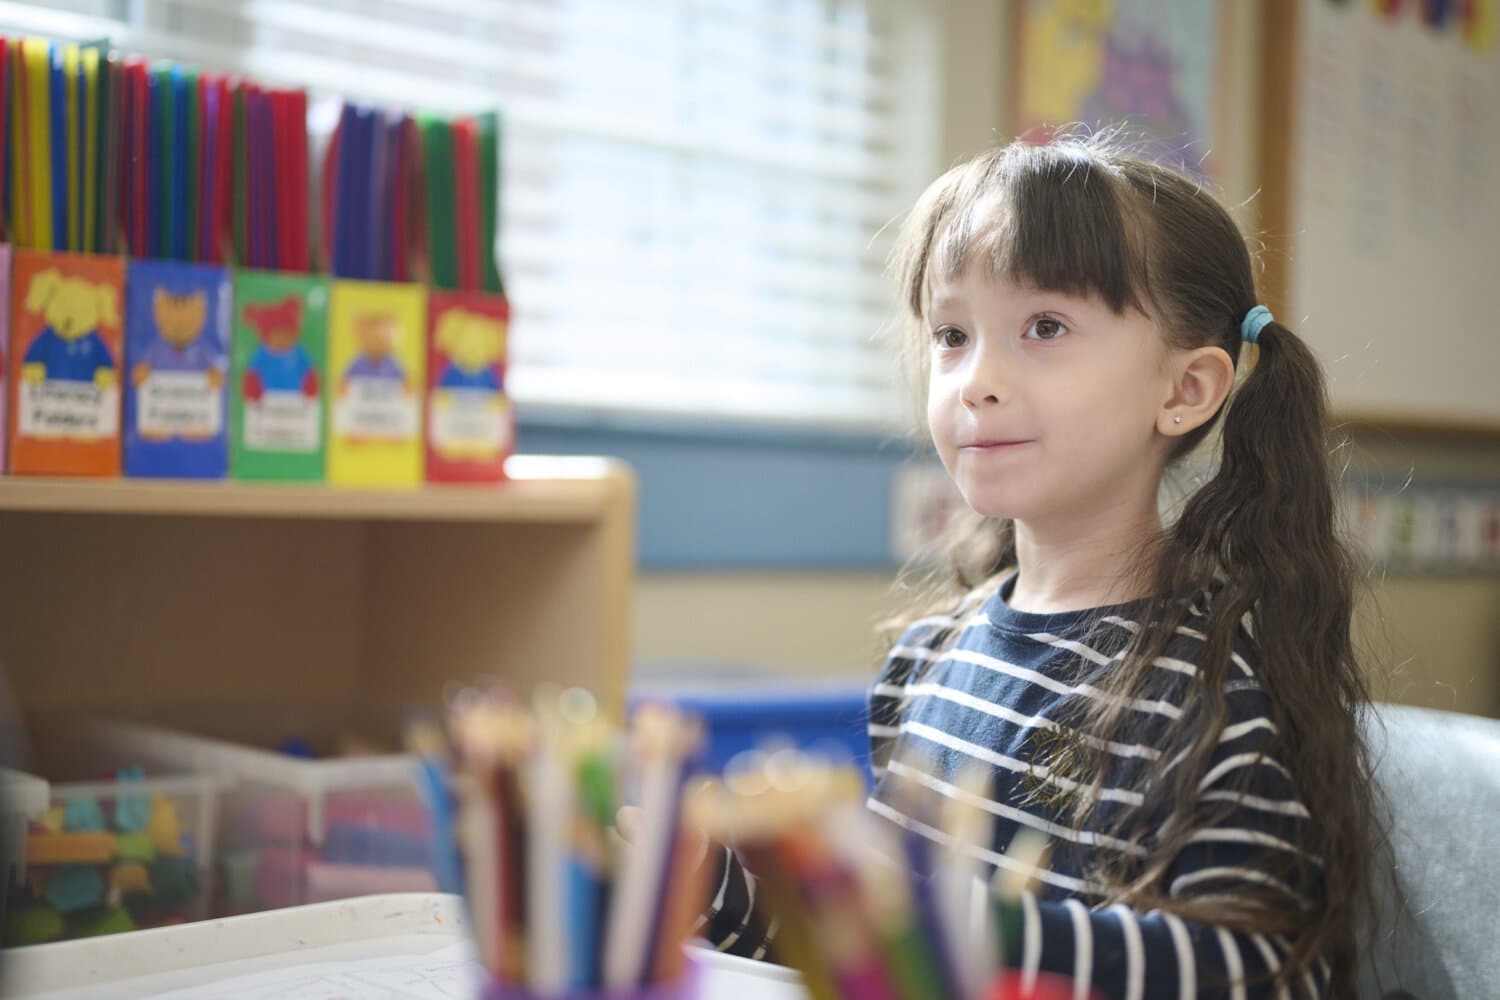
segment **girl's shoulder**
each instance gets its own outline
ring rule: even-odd
[[[990,581],[954,599],[903,619],[888,631],[897,637],[888,655],[897,656],[901,650],[942,648],[966,628],[987,622],[983,612],[985,603],[999,587],[999,581]]]
[[[981,587],[971,591],[955,601],[902,621],[890,628],[889,634],[896,637],[887,652],[878,685],[904,684],[952,648],[965,630],[986,623],[982,607],[993,587]]]
[[[1234,632],[1228,659],[1218,674],[1230,724],[1246,724],[1253,720],[1270,719],[1277,715],[1272,688],[1263,683],[1261,650],[1256,638],[1258,624],[1254,612],[1245,612],[1233,626]],[[1193,667],[1195,672],[1193,679],[1200,679],[1205,666],[1212,622],[1211,611],[1215,588],[1193,603],[1169,643],[1165,654]],[[1185,702],[1191,700],[1192,683],[1184,685]]]

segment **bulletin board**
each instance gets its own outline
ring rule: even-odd
[[[1316,349],[1329,376],[1333,410],[1349,424],[1500,439],[1500,139],[1500,53],[1496,46],[1496,0],[1273,0],[1265,7],[1259,164],[1267,245],[1264,257],[1273,309]]]
[[[1081,125],[1090,130],[1122,124],[1133,145],[1191,174],[1222,181],[1221,168],[1229,156],[1232,130],[1223,127],[1228,114],[1230,60],[1225,57],[1233,22],[1223,0],[1022,0],[1011,5],[1010,120],[1014,133],[1032,142],[1046,142],[1058,129]]]

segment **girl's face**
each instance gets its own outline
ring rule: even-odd
[[[1098,299],[1037,290],[993,274],[983,264],[971,265],[955,282],[933,279],[927,329],[930,340],[928,424],[941,459],[971,507],[985,516],[1013,518],[1039,527],[1043,522],[1085,524],[1106,508],[1154,501],[1171,444],[1155,430],[1159,410],[1172,394],[1165,342],[1150,318],[1132,309],[1118,316]]]

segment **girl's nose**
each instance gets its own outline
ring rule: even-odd
[[[1009,401],[1011,394],[1002,370],[993,354],[981,351],[974,356],[963,383],[961,395],[963,404],[970,408],[981,408],[986,406],[1001,405]]]

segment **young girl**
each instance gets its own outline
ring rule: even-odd
[[[981,857],[996,866],[1017,829],[1043,831],[1055,846],[1036,893],[1024,899],[1021,968],[1063,973],[1112,997],[1355,995],[1355,916],[1367,895],[1373,819],[1368,762],[1355,719],[1368,697],[1351,645],[1352,565],[1337,536],[1321,371],[1308,347],[1258,303],[1247,246],[1223,208],[1194,182],[1094,138],[1038,147],[1013,143],[949,171],[924,193],[902,231],[896,261],[933,444],[979,522],[955,550],[948,599],[907,621],[871,694],[869,727],[876,784],[868,808],[900,825],[932,834],[894,790],[903,781],[937,797],[961,796],[956,775],[975,760],[990,766],[995,837]],[[774,928],[754,911],[754,878],[725,850],[705,933],[724,949],[757,956],[774,947]],[[1212,478],[1161,517],[1163,474],[1219,425],[1223,451]]]

